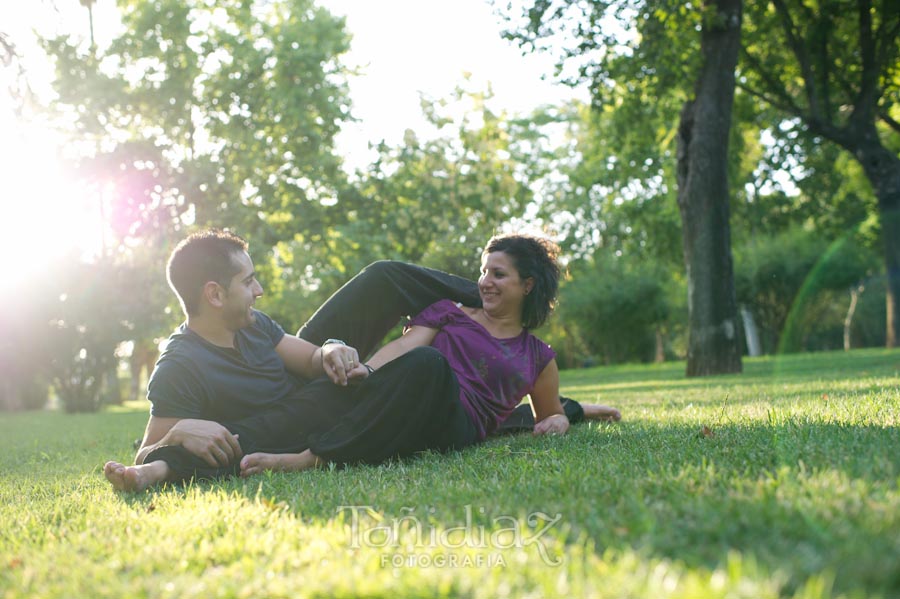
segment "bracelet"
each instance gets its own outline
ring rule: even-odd
[[[326,339],[322,344],[322,348],[326,345],[333,344],[347,345],[344,341],[339,339],[329,338],[330,339]]]
[[[367,363],[362,365],[367,369],[368,373],[368,375],[372,375],[375,371],[375,369],[368,364]]]

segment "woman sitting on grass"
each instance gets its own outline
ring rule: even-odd
[[[544,323],[555,302],[559,279],[558,247],[548,240],[520,234],[491,238],[482,256],[482,269],[477,288],[483,307],[474,309],[446,299],[434,302],[413,318],[404,335],[376,352],[365,365],[352,353],[346,369],[349,386],[334,385],[327,377],[308,384],[301,400],[284,402],[262,413],[224,426],[239,436],[244,456],[238,464],[243,477],[267,470],[302,470],[326,463],[376,463],[430,449],[444,451],[476,444],[498,429],[525,395],[531,395],[535,434],[566,433],[570,422],[559,399],[559,379],[554,350],[528,332]],[[147,455],[143,465],[129,468],[113,462],[106,464],[105,473],[116,488],[139,490],[157,482],[230,474],[235,468],[212,468],[180,446],[159,447]],[[365,270],[325,305],[347,303],[334,299],[351,292],[357,305],[348,314],[366,309],[365,300],[379,296],[362,280]],[[588,418],[618,420],[618,411],[602,406],[586,406]],[[573,418],[586,416],[576,402],[566,402]],[[139,485],[129,485],[129,479],[139,479]],[[347,341],[355,342],[352,330]]]

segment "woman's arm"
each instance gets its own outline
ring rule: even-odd
[[[430,345],[439,330],[422,326],[412,326],[399,338],[387,344],[377,351],[368,362],[369,366],[376,370],[385,364],[408,352],[417,347]]]
[[[565,434],[569,427],[569,422],[564,413],[563,408],[559,400],[559,372],[555,359],[550,361],[539,376],[531,393],[531,403],[536,423],[533,430],[535,435],[551,433]]]

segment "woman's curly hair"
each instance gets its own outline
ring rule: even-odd
[[[491,253],[499,251],[509,255],[522,280],[532,278],[534,282],[533,288],[525,297],[522,320],[524,328],[533,329],[540,327],[547,319],[555,307],[561,269],[558,263],[560,249],[557,244],[546,238],[517,233],[494,236],[490,239],[482,254],[482,258]]]

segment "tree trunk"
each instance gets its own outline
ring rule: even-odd
[[[103,404],[108,405],[121,405],[123,402],[121,383],[118,376],[118,360],[116,359],[108,366],[104,375],[104,386]]]
[[[0,412],[7,411],[19,411],[22,407],[22,403],[19,389],[15,382],[7,378],[5,378],[0,381]]]
[[[704,19],[701,34],[702,65],[695,87],[695,97],[683,106],[678,133],[678,200],[683,226],[683,248],[688,284],[689,338],[686,375],[693,376],[740,372],[742,368],[739,333],[740,324],[736,302],[730,236],[730,215],[727,176],[727,153],[735,83],[735,71],[740,45],[742,7],[741,0],[710,0],[706,7],[715,9]]]
[[[886,151],[890,161],[888,172],[877,180],[869,177],[878,199],[878,210],[881,222],[881,235],[884,246],[884,268],[887,275],[887,314],[885,346],[896,347],[900,337],[900,280],[900,158]]]
[[[859,298],[865,287],[863,284],[850,288],[851,301],[844,322],[843,345],[844,351],[848,351],[851,349],[852,341],[851,335],[853,318],[857,307]]]
[[[758,328],[756,324],[755,319],[751,311],[745,307],[741,307],[740,312],[743,323],[745,337],[748,353],[752,357],[756,357],[762,355],[762,347],[760,342]]]
[[[661,328],[657,325],[655,332],[655,348],[654,363],[663,363],[665,360],[665,336]]]
[[[888,348],[895,348],[897,345],[897,328],[898,324],[897,307],[897,298],[900,297],[891,287],[889,282],[886,295],[886,310],[887,314],[886,331],[887,333],[885,346]]]
[[[849,148],[862,166],[878,200],[887,282],[887,297],[886,346],[890,348],[896,347],[900,337],[900,318],[898,300],[900,296],[900,158],[882,144],[874,125],[864,129],[855,148]]]
[[[900,254],[900,157],[884,146],[875,124],[875,116],[871,112],[861,111],[859,116],[850,120],[846,126],[838,129],[816,121],[810,123],[811,130],[837,143],[852,154],[861,166],[877,198],[887,280],[886,289],[886,346],[890,348],[896,347],[900,337]]]

